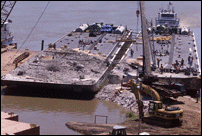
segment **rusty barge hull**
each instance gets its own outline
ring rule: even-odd
[[[12,88],[16,87],[25,88],[36,88],[41,90],[45,89],[46,90],[51,89],[55,90],[54,89],[58,90],[59,89],[66,91],[83,92],[91,93],[92,92],[96,93],[99,88],[96,87],[96,85],[78,85],[64,84],[48,83],[40,82],[42,83],[36,82],[19,81],[9,80],[2,80],[1,83],[1,85],[7,85],[7,86]]]

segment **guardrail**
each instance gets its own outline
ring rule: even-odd
[[[103,72],[102,76],[98,79],[96,83],[96,87],[95,87],[96,89],[99,88],[97,89],[101,88],[107,79],[109,74],[110,74],[111,70],[114,70],[112,69],[116,66],[117,62],[118,64],[119,62],[127,50],[130,46],[130,44],[133,42],[128,41],[126,42],[122,42],[125,43],[121,46],[119,48],[116,53],[116,54],[112,59],[112,61],[109,65],[107,69]],[[132,33],[132,32],[131,30],[128,34],[128,38],[130,38],[130,37]]]
[[[107,123],[108,116],[100,115],[95,115],[95,119],[94,122],[96,125],[96,118],[97,116],[102,117],[106,117],[106,125]]]
[[[88,49],[88,50],[92,50],[94,47],[94,46],[98,44],[98,42],[108,33],[104,33],[91,45]]]
[[[13,62],[14,65],[15,63],[15,67],[16,69],[19,62],[20,62],[29,56],[30,53],[29,52],[25,52],[23,53],[17,57],[15,59]]]

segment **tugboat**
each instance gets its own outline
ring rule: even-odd
[[[155,53],[154,54],[161,60],[160,62],[164,69],[162,74],[154,74],[157,75],[163,81],[168,81],[170,76],[171,78],[173,82],[179,82],[182,84],[184,84],[186,89],[189,94],[193,94],[198,90],[201,88],[201,72],[196,42],[194,32],[188,28],[179,25],[180,20],[174,10],[174,7],[170,8],[173,4],[169,2],[167,10],[161,9],[158,13],[158,17],[155,19],[156,23],[156,28],[155,32],[154,37],[161,37],[161,39],[155,40],[157,41],[152,43],[155,49]],[[164,36],[171,36],[171,38],[169,39],[162,38]],[[160,52],[160,55],[157,54]],[[191,58],[193,59],[188,59]]]
[[[195,37],[193,30],[188,29],[182,26],[182,28],[179,24],[180,19],[177,18],[177,13],[174,12],[174,8],[171,7],[172,3],[169,3],[167,11],[161,8],[156,19],[155,25],[151,22],[147,22],[144,34],[149,34],[144,37],[141,31],[139,34],[135,45],[130,48],[136,52],[132,55],[128,54],[128,63],[138,69],[136,74],[133,69],[123,76],[127,77],[127,75],[135,77],[139,74],[140,75],[149,75],[151,74],[158,77],[159,81],[166,83],[176,83],[183,84],[188,95],[194,96],[196,92],[201,89],[201,72],[200,65]],[[147,48],[140,43],[143,36],[145,40],[148,36],[148,41]]]
[[[12,20],[8,19],[9,16],[16,3],[16,1],[1,1],[1,48],[3,47],[7,47],[9,45],[13,45],[15,49],[16,47],[17,49],[17,43],[13,42],[13,37],[15,36],[12,36],[10,31],[9,30],[9,23],[12,23]]]
[[[8,22],[3,23],[5,24],[1,23],[1,48],[6,47],[9,45],[15,46],[12,48],[17,48],[17,43],[13,41],[13,37],[15,36],[12,36],[10,31],[9,28],[9,24],[11,21],[12,20],[8,20]]]
[[[158,18],[156,20],[156,26],[164,25],[168,27],[169,28],[174,28],[172,27],[176,28],[179,27],[179,23],[180,19],[178,18],[177,17],[177,13],[175,13],[174,8],[174,6],[171,11],[170,6],[171,5],[173,4],[169,2],[168,8],[167,10],[161,9],[160,8],[160,12],[158,14]]]

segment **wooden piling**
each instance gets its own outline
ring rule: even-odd
[[[42,40],[41,51],[43,50],[44,44],[44,40]]]

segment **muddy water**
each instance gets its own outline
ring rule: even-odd
[[[49,1],[18,1],[9,18],[14,22],[9,26],[16,42],[18,42],[18,48],[24,49],[37,50],[41,50],[41,41],[44,39],[45,49],[49,43],[53,43],[64,35],[75,29],[80,25],[84,23],[88,23],[91,24],[95,22],[113,23],[119,25],[126,25],[130,29],[136,30],[138,24],[138,28],[140,29],[140,22],[137,23],[137,19],[135,14],[137,5],[137,1],[107,1],[109,2],[101,1],[51,1],[40,21],[28,39],[26,39],[43,11],[48,2]],[[69,121],[73,121],[94,122],[94,115],[104,115],[108,116],[108,123],[117,123],[125,120],[125,110],[114,103],[101,101],[96,99],[82,100],[69,97],[55,97],[53,95],[45,97],[40,95],[26,95],[23,93],[19,94],[20,89],[16,89],[11,92],[4,90],[1,95],[1,111],[12,112],[19,114],[19,121],[40,125],[40,134],[62,135],[63,134],[80,134],[65,127],[65,123]],[[181,21],[181,26],[184,25],[194,30],[196,36],[196,40],[200,61],[201,59],[201,1],[171,1]],[[146,15],[149,21],[157,17],[157,13],[161,7],[167,8],[168,1],[150,1],[146,2],[145,1]],[[105,119],[101,118],[98,118],[97,122],[101,123],[105,123]],[[29,93],[29,88],[26,89]]]
[[[101,115],[108,116],[107,123],[117,123],[125,121],[125,112],[129,111],[114,103],[103,101],[95,99],[88,99],[84,100],[74,99],[68,97],[64,98],[58,97],[57,98],[51,97],[42,97],[38,95],[32,96],[25,95],[21,94],[22,95],[16,95],[14,91],[21,91],[17,90],[6,89],[2,91],[1,100],[1,111],[8,112],[13,112],[19,115],[19,121],[34,124],[40,125],[40,134],[59,135],[78,135],[80,134],[69,129],[65,125],[66,122],[73,121],[86,122],[93,123],[96,115]],[[97,123],[106,123],[106,118],[102,117],[97,117],[96,120]]]

